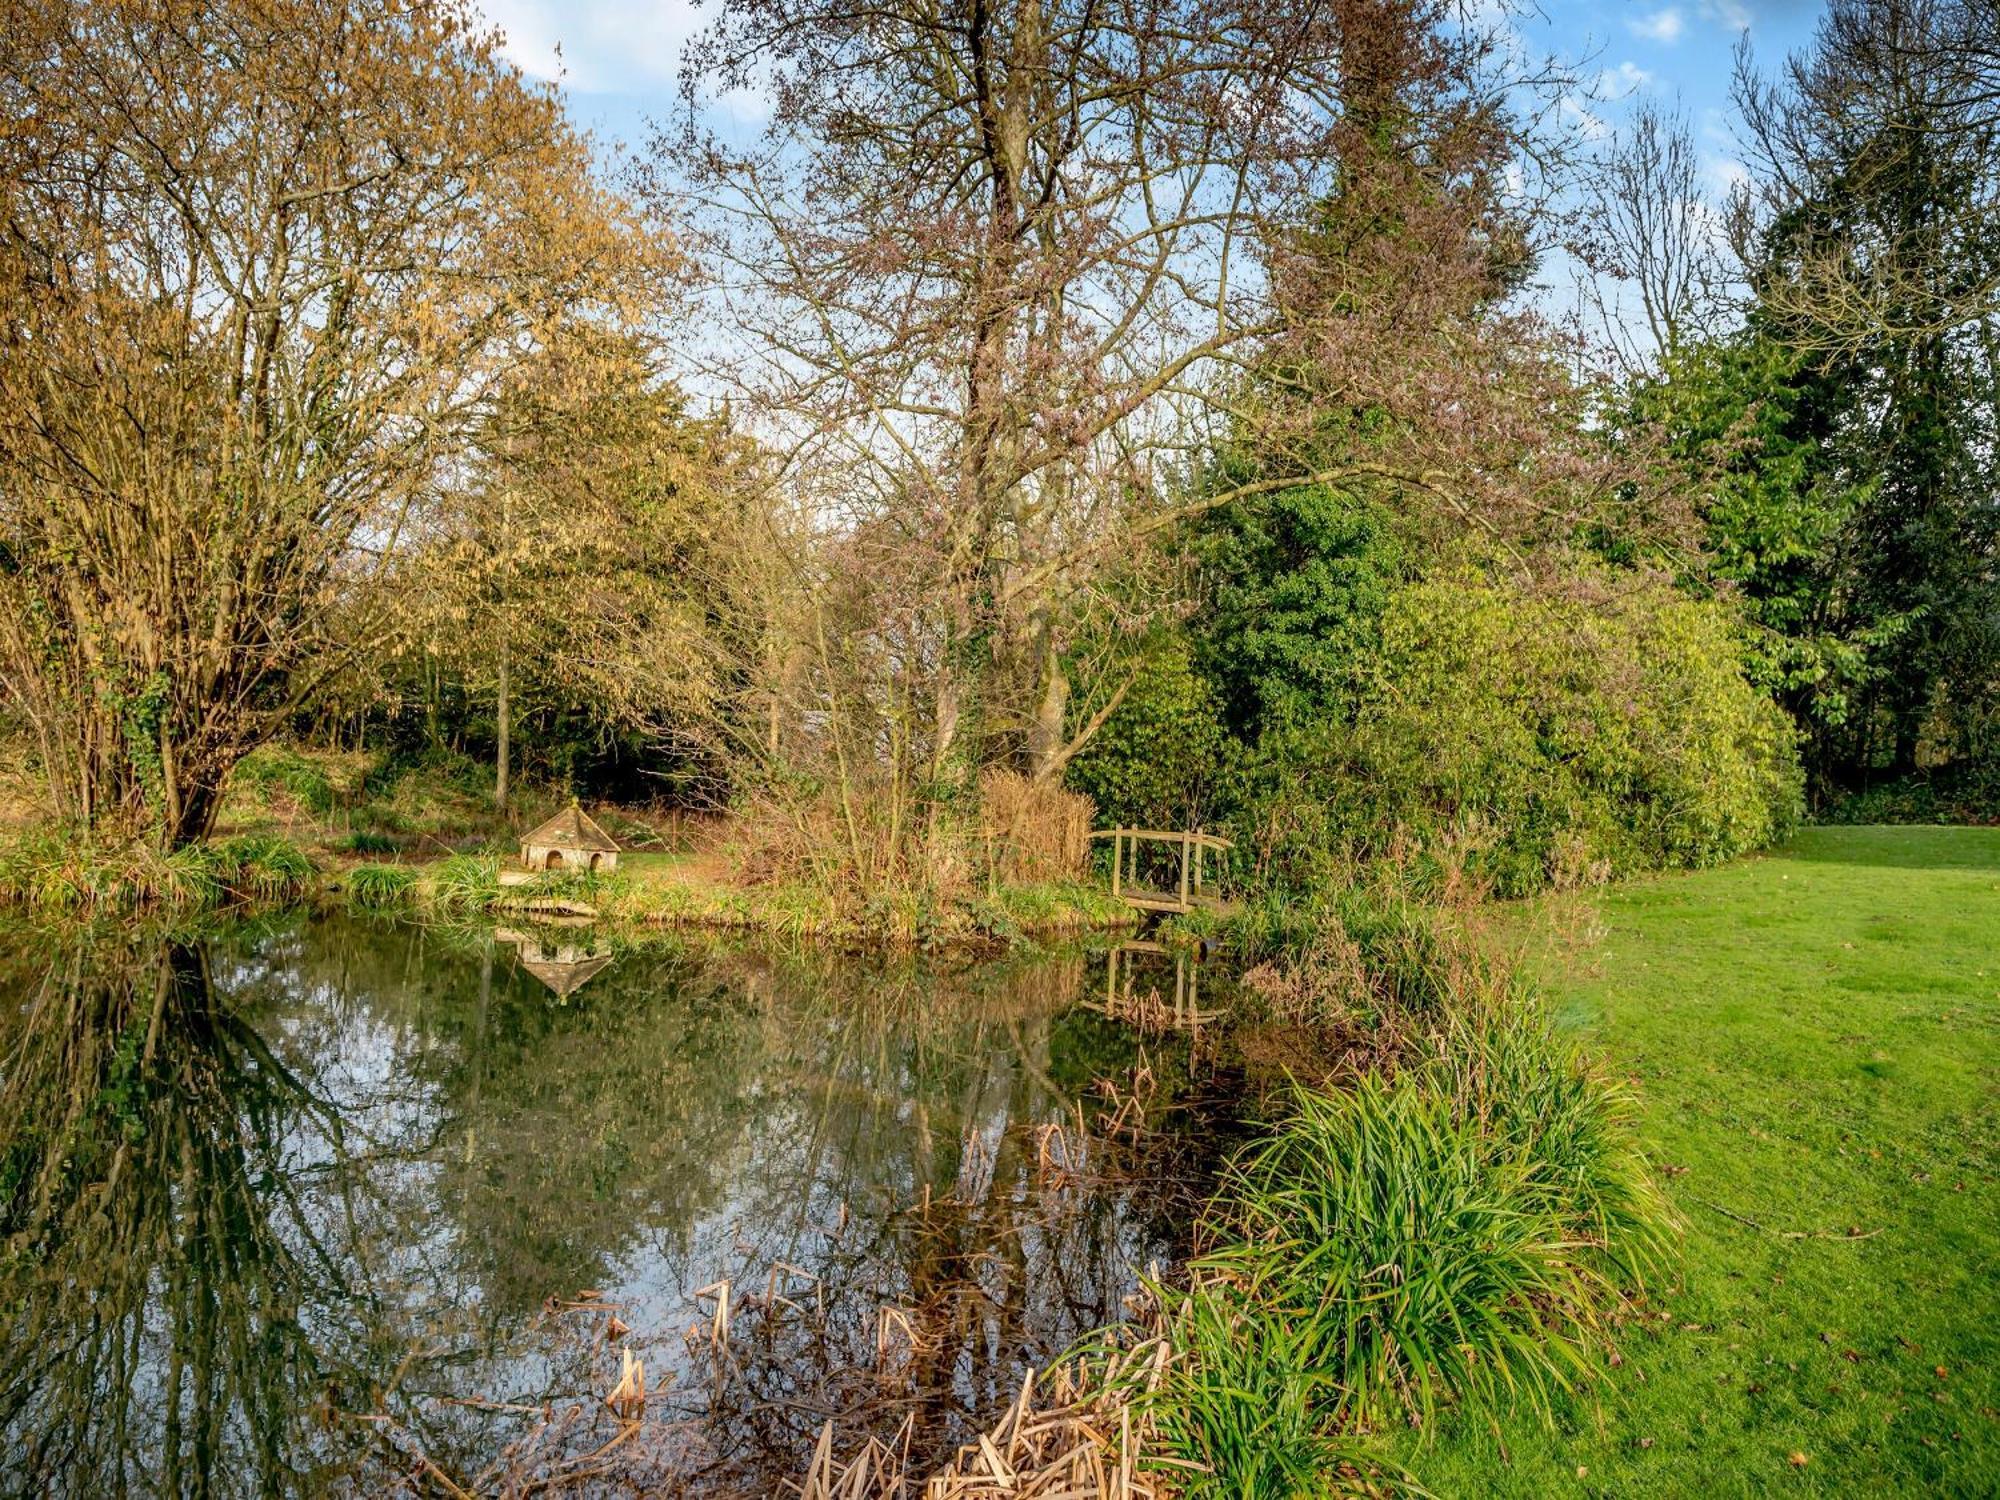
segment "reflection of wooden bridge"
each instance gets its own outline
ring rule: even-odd
[[[1200,958],[1185,948],[1174,948],[1152,941],[1128,941],[1108,950],[1105,995],[1102,1008],[1107,1015],[1145,1027],[1176,1030],[1194,1029],[1223,1017],[1222,1010],[1201,1011],[1199,1004]],[[1171,1006],[1157,989],[1139,990],[1135,982],[1136,965],[1142,956],[1171,957],[1175,969]]]
[[[1168,831],[1121,827],[1093,832],[1092,839],[1113,839],[1112,893],[1129,905],[1142,910],[1182,914],[1199,908],[1224,909],[1227,905],[1217,890],[1219,870],[1210,875],[1208,855],[1233,849],[1231,840],[1191,830]],[[1140,883],[1139,852],[1142,845],[1152,845],[1176,854],[1176,882],[1173,889],[1151,888]]]

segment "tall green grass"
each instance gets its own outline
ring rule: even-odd
[[[24,837],[0,849],[0,900],[57,910],[203,907],[229,901],[287,902],[301,899],[311,891],[318,871],[309,857],[292,842],[276,835],[254,834],[164,851],[145,841],[103,847],[45,830]]]
[[[1170,1328],[1182,1361],[1154,1401],[1154,1417],[1182,1460],[1201,1467],[1186,1489],[1192,1497],[1276,1497],[1315,1492],[1303,1477],[1365,1461],[1364,1439],[1396,1427],[1430,1427],[1446,1408],[1525,1409],[1549,1420],[1559,1397],[1601,1367],[1612,1324],[1630,1294],[1667,1261],[1673,1224],[1632,1131],[1628,1099],[1554,1032],[1534,997],[1490,976],[1427,1018],[1399,1018],[1411,1042],[1392,1076],[1370,1072],[1335,1092],[1293,1086],[1281,1121],[1231,1163],[1201,1229],[1203,1245]],[[1411,947],[1397,934],[1385,950],[1422,971],[1438,957],[1425,942]]]
[[[368,910],[380,911],[400,909],[413,901],[418,880],[417,870],[406,866],[378,864],[357,865],[344,876],[345,890],[350,904]]]

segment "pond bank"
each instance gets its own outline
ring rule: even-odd
[[[604,874],[516,872],[493,856],[457,856],[428,865],[363,864],[330,874],[323,887],[325,900],[356,909],[447,916],[543,912],[673,928],[690,927],[895,947],[985,947],[1012,939],[1122,930],[1137,926],[1137,913],[1102,888],[1080,881],[997,884],[989,890],[943,894],[902,890],[862,897],[798,883],[735,884],[693,861],[630,855],[620,869]]]
[[[167,852],[139,843],[101,851],[45,833],[32,833],[0,846],[0,904],[58,912],[195,912],[224,907],[308,904],[318,908],[452,920],[536,913],[581,916],[668,928],[704,928],[865,946],[987,949],[1010,940],[1130,930],[1139,915],[1100,886],[1081,880],[994,883],[991,887],[940,893],[899,889],[861,895],[800,883],[737,883],[717,860],[644,853],[627,854],[620,869],[605,873],[529,873],[494,853],[469,853],[409,862],[357,862],[321,851],[317,857],[279,834],[241,834]]]

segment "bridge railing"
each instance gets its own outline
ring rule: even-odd
[[[1123,826],[1091,833],[1092,839],[1112,839],[1112,893],[1131,905],[1145,909],[1179,912],[1191,911],[1198,905],[1219,904],[1221,898],[1208,872],[1209,854],[1226,852],[1234,847],[1233,841],[1194,829],[1164,830]],[[1177,882],[1174,890],[1159,890],[1139,884],[1139,850],[1144,843],[1163,846],[1177,851]]]

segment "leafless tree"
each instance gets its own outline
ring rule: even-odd
[[[1637,103],[1597,174],[1598,237],[1605,254],[1599,272],[1610,288],[1594,282],[1591,295],[1608,341],[1631,371],[1670,357],[1689,338],[1709,334],[1727,309],[1729,273],[1723,215],[1706,193],[1701,161],[1684,114],[1647,99]],[[1644,327],[1630,322],[1630,302],[1620,294],[1629,287]]]

